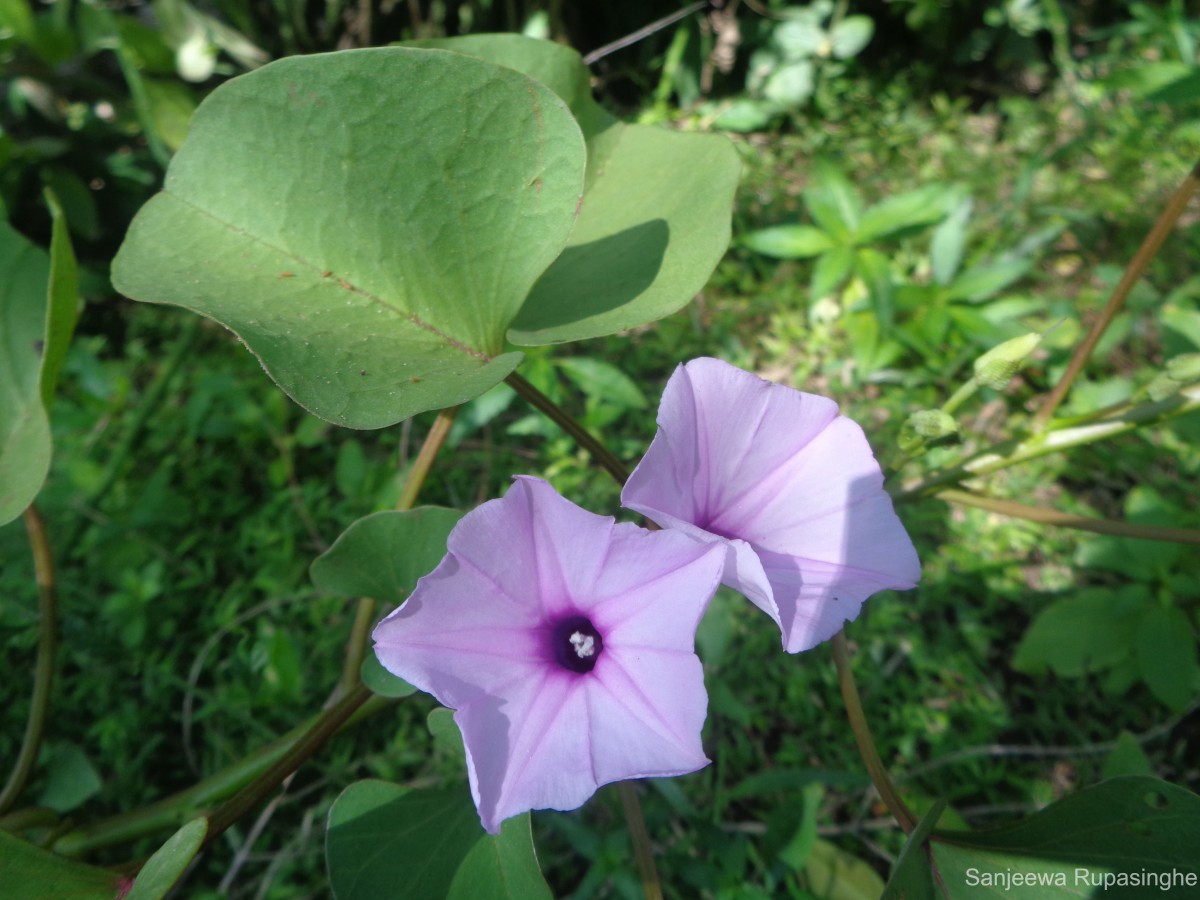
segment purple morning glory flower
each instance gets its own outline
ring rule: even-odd
[[[457,710],[454,717],[463,735],[471,790],[485,830],[496,834],[503,819],[536,808],[575,809],[604,784],[625,779],[690,773],[708,764],[699,737],[708,707],[701,664],[694,652],[695,630],[720,580],[724,552],[676,533],[654,532],[589,513],[558,495],[546,481],[520,476],[507,494],[468,513],[449,535],[447,555],[433,572],[420,580],[409,599],[374,629],[375,651],[383,667]]]
[[[728,548],[723,582],[744,594],[778,623],[788,653],[809,649],[836,634],[845,621],[855,619],[865,599],[879,590],[913,588],[921,575],[916,552],[883,487],[883,476],[860,426],[839,414],[834,401],[764,380],[717,359],[699,358],[677,368],[666,386],[658,414],[659,432],[623,490],[622,503],[664,526]]]

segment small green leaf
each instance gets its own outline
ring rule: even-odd
[[[445,555],[447,536],[464,513],[460,511],[436,507],[422,507],[409,511],[388,511],[372,514],[354,523],[312,564],[310,574],[314,583],[320,590],[343,596],[367,596],[388,604],[397,605],[403,602],[419,578],[433,570]]]
[[[961,264],[967,236],[967,226],[973,206],[973,202],[971,196],[965,196],[954,208],[933,234],[930,253],[933,278],[936,284],[945,286],[951,283]]]
[[[762,95],[768,101],[783,107],[799,107],[812,95],[815,84],[815,65],[809,60],[799,60],[786,63],[772,72],[763,84]]]
[[[813,164],[809,182],[803,192],[804,202],[814,221],[829,235],[840,242],[848,242],[856,236],[862,212],[862,201],[852,184],[841,169],[829,160],[819,159]]]
[[[832,28],[830,36],[832,54],[834,58],[844,60],[857,55],[870,41],[874,32],[874,22],[868,15],[849,15]]]
[[[849,245],[838,245],[821,254],[815,261],[810,286],[810,297],[813,302],[832,295],[839,288],[849,275],[854,266],[855,256],[854,248]]]
[[[644,409],[648,404],[647,399],[636,383],[620,369],[609,363],[588,357],[568,357],[554,360],[555,365],[582,391],[590,397],[626,409]]]
[[[374,653],[368,653],[364,658],[360,671],[360,676],[364,685],[374,693],[389,698],[396,699],[408,696],[416,691],[415,687],[384,669]]]
[[[885,887],[884,882],[869,864],[826,840],[817,839],[804,867],[810,891],[817,897],[827,900],[875,900],[880,897]]]
[[[136,299],[178,305],[215,319],[238,334],[284,391],[315,414],[337,424],[365,429],[386,426],[418,412],[462,403],[484,392],[514,369],[521,354],[503,353],[506,332],[536,280],[559,255],[571,231],[583,182],[585,151],[582,134],[564,103],[545,87],[510,69],[442,50],[380,48],[285,58],[219,86],[195,112],[187,140],[171,163],[164,189],[140,210],[113,265],[114,285]]]
[[[858,229],[857,238],[860,243],[889,239],[909,230],[931,224],[942,219],[946,213],[946,198],[950,189],[945,184],[930,184],[917,189],[889,197],[864,212]]]
[[[1200,665],[1197,660],[1196,636],[1186,615],[1175,606],[1150,605],[1145,611],[1137,625],[1135,636],[1136,653],[1143,678],[1158,699],[1175,711],[1181,711],[1193,700],[1200,685]]]
[[[1084,589],[1074,595],[1056,601],[1039,613],[1024,635],[1015,652],[1011,666],[1018,671],[1033,674],[1050,669],[1063,676],[1074,677],[1109,668],[1131,654],[1130,636],[1150,596],[1144,587],[1136,586],[1119,593],[1105,588]]]
[[[204,818],[197,818],[185,824],[152,855],[139,872],[132,888],[125,900],[161,900],[179,880],[199,851],[207,831],[208,821]]]
[[[108,870],[92,867],[53,854],[27,843],[0,829],[0,879],[5,895],[24,900],[113,900],[128,881]]]
[[[990,298],[1024,276],[1033,265],[1030,260],[1012,260],[986,264],[977,265],[961,273],[946,287],[945,296],[947,300],[956,301],[978,302]]]
[[[63,742],[48,745],[44,751],[46,755],[44,762],[47,775],[46,783],[38,800],[38,805],[63,813],[76,809],[100,791],[103,785],[99,774],[82,749],[75,744]]]
[[[744,235],[740,242],[752,250],[770,257],[785,259],[798,259],[816,256],[832,248],[835,244],[823,231],[810,225],[782,225],[755,230]]]
[[[1153,767],[1136,738],[1127,731],[1122,731],[1113,749],[1105,760],[1103,768],[1103,778],[1108,779],[1125,775],[1153,776]]]

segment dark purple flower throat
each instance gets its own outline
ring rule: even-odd
[[[572,615],[555,624],[551,630],[551,641],[555,660],[560,666],[573,672],[581,674],[591,672],[603,650],[603,641],[601,635],[589,619],[581,615]]]

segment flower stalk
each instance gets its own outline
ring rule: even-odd
[[[1054,413],[1065,397],[1073,383],[1087,362],[1103,334],[1123,306],[1134,284],[1138,281],[1173,229],[1192,198],[1200,188],[1200,161],[1188,174],[1172,196],[1129,264],[1102,311],[1084,340],[1076,349],[1063,375],[1034,416],[1032,423],[1034,432],[1046,430]]]
[[[887,808],[906,834],[911,834],[918,823],[916,816],[906,806],[892,782],[877,750],[867,722],[850,663],[848,646],[843,631],[839,631],[832,639],[832,650],[840,687],[850,724],[870,778]]]
[[[57,600],[54,564],[43,519],[32,504],[24,512],[23,516],[32,551],[38,595],[39,633],[32,698],[26,729],[16,762],[8,780],[0,794],[0,815],[10,808],[26,785],[38,758],[48,713],[54,673],[57,644]]]
[[[654,860],[653,851],[635,785],[632,781],[620,781],[616,786],[623,810],[629,829],[639,875],[646,900],[662,900],[663,896]]]
[[[514,391],[536,409],[544,414],[571,436],[585,449],[589,451],[593,457],[620,485],[624,485],[629,476],[629,471],[624,465],[602,442],[592,435],[552,400],[517,372],[512,372],[505,380]]]
[[[934,496],[952,503],[987,510],[1001,515],[1049,525],[1075,529],[1116,536],[1200,545],[1200,530],[1159,526],[1109,520],[1077,515],[954,489],[938,491]]]

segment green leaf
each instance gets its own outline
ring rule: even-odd
[[[1118,738],[1112,751],[1105,760],[1103,768],[1103,778],[1108,779],[1124,775],[1153,776],[1153,767],[1136,738],[1127,731],[1122,731]]]
[[[868,15],[849,15],[832,28],[830,36],[832,54],[834,58],[844,60],[857,55],[870,41],[874,32],[874,22]]]
[[[389,698],[396,699],[408,696],[416,691],[415,687],[384,669],[374,653],[369,653],[364,657],[360,672],[360,676],[364,685],[374,693]]]
[[[77,809],[102,789],[103,783],[99,774],[82,749],[75,744],[63,742],[48,745],[45,749],[46,782],[37,804],[62,814]]]
[[[972,198],[968,196],[961,200],[934,232],[930,249],[932,273],[935,283],[944,286],[951,283],[961,264],[967,235],[967,225],[973,206]]]
[[[634,381],[617,367],[604,361],[588,357],[571,357],[553,360],[555,364],[588,397],[614,405],[622,409],[642,409],[649,405],[645,395]]]
[[[24,900],[112,900],[127,881],[110,871],[89,866],[57,856],[25,842],[0,829],[0,882],[4,887],[5,895]]]
[[[371,597],[383,603],[397,605],[403,602],[419,578],[433,570],[446,553],[446,542],[450,532],[463,515],[461,511],[437,507],[422,507],[408,511],[387,511],[371,514],[353,523],[311,566],[310,575],[318,589],[337,595]]]
[[[197,818],[185,824],[152,855],[139,872],[126,900],[161,900],[179,880],[199,851],[207,831],[208,821],[204,818]]]
[[[963,272],[947,286],[945,296],[947,300],[973,302],[988,299],[1024,276],[1030,270],[1032,263],[1028,260],[1012,260],[974,266]]]
[[[78,315],[77,269],[65,219],[53,194],[47,190],[46,197],[53,219],[50,254],[45,253],[4,222],[0,222],[0,526],[16,518],[33,501],[46,477],[51,459],[51,437],[47,412]]]
[[[812,61],[806,59],[786,63],[772,72],[763,84],[762,95],[766,100],[783,107],[797,107],[803,104],[814,92],[816,67]]]
[[[552,895],[538,864],[532,838],[530,817],[526,814],[507,820],[502,824],[500,835],[482,838],[467,855],[456,873],[447,896],[449,900],[551,900]]]
[[[938,800],[922,818],[908,838],[902,851],[896,862],[880,900],[942,900],[942,894],[935,889],[927,851],[928,839],[946,807],[945,800]]]
[[[867,289],[867,299],[879,325],[881,336],[885,337],[890,334],[895,319],[894,308],[892,268],[888,257],[873,248],[861,248],[855,254],[854,270],[862,280]]]
[[[544,83],[570,106],[587,140],[587,177],[578,221],[562,254],[537,282],[509,332],[509,339],[518,345],[539,345],[591,338],[646,324],[680,309],[702,288],[729,244],[732,202],[741,166],[732,144],[722,136],[684,133],[618,122],[591,98],[591,74],[576,51],[554,43],[513,35],[478,35],[420,43],[451,49],[516,69]]]
[[[858,242],[863,243],[891,238],[909,230],[934,223],[942,219],[946,213],[946,198],[949,188],[945,184],[935,183],[910,191],[888,197],[864,212],[857,233]]]
[[[817,839],[804,867],[811,893],[821,900],[875,900],[881,896],[885,886],[883,881],[868,863],[840,849],[829,841]]]
[[[1131,654],[1130,636],[1150,596],[1143,586],[1132,586],[1120,592],[1104,588],[1083,589],[1073,596],[1056,601],[1039,613],[1024,635],[1015,652],[1011,666],[1018,671],[1031,674],[1043,672],[1048,668],[1065,677],[1077,677],[1113,666]]]
[[[1186,615],[1175,606],[1150,605],[1136,626],[1135,640],[1136,654],[1143,678],[1158,699],[1175,711],[1181,711],[1194,699],[1200,678],[1200,665],[1197,660],[1196,636]]]
[[[965,886],[965,895],[1006,896],[1002,881],[982,886],[978,878],[987,872],[994,878],[1016,872],[1040,873],[1051,882],[1036,888],[1036,897],[1050,899],[1100,895],[1091,885],[1078,879],[1077,869],[1095,876],[1110,873],[1178,872],[1200,876],[1200,863],[1194,851],[1200,844],[1200,797],[1180,787],[1149,777],[1125,776],[1104,782],[1059,801],[1018,824],[987,832],[965,833],[937,832],[932,840],[932,855],[941,883],[948,886],[953,897],[958,886]],[[1147,884],[1130,887],[1109,887],[1102,896],[1127,900],[1149,896]],[[993,888],[990,893],[971,890],[976,887]]]
[[[803,191],[804,202],[812,217],[822,230],[840,242],[850,242],[857,232],[862,212],[862,202],[854,187],[841,169],[829,160],[819,159],[813,165],[809,183]]]
[[[330,810],[326,842],[326,855],[333,895],[339,900],[373,900],[380,897],[402,897],[406,900],[442,900],[447,897],[510,900],[551,897],[538,865],[532,841],[528,813],[505,821],[498,836],[484,834],[466,786],[446,791],[411,791],[382,781],[361,781],[344,790]]]
[[[752,250],[770,257],[785,259],[798,259],[816,256],[832,248],[835,244],[824,232],[814,226],[797,224],[776,226],[755,230],[744,235],[740,242]]]
[[[536,279],[559,254],[571,229],[582,184],[585,151],[581,134],[565,105],[543,86],[511,70],[440,50],[384,48],[285,58],[220,86],[196,111],[186,143],[171,163],[164,189],[140,210],[113,265],[114,285],[136,299],[179,305],[217,320],[238,334],[282,388],[313,413],[337,424],[362,428],[383,427],[423,410],[463,403],[497,383],[517,365],[521,354],[502,352],[507,329]]]
[[[829,37],[816,18],[802,18],[798,17],[790,21],[786,21],[778,25],[772,33],[772,41],[789,60],[807,58],[816,55]]]
[[[350,785],[335,801],[329,812],[326,840],[326,857],[332,893],[337,900],[373,900],[384,897],[402,897],[408,900],[444,900],[460,864],[484,834],[465,785],[455,790],[411,791],[382,781],[366,780]]]
[[[854,247],[848,245],[838,245],[821,254],[815,261],[810,286],[810,297],[813,302],[831,295],[837,290],[849,275],[853,267],[855,259]]]

